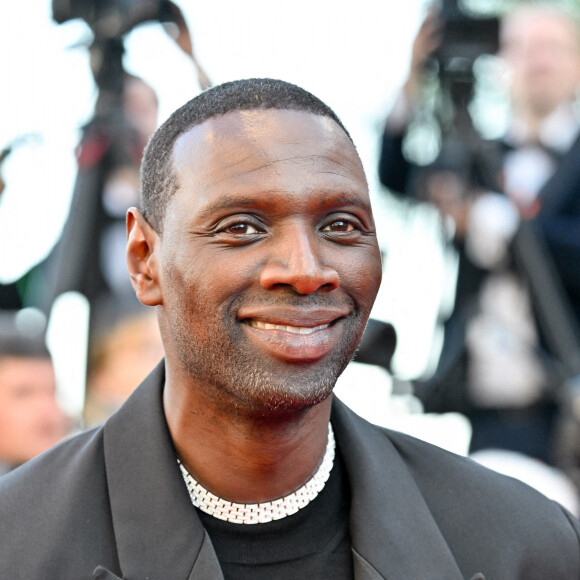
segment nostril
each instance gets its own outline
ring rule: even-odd
[[[340,284],[338,273],[335,269],[326,266],[306,269],[302,268],[297,268],[277,262],[266,264],[262,269],[260,276],[260,282],[261,286],[267,289],[273,289],[281,285],[290,286],[296,290],[299,294],[309,294],[317,291],[323,288],[328,291],[337,288]]]

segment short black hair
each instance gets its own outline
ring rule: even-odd
[[[342,128],[352,142],[350,135],[334,111],[319,99],[307,91],[293,84],[279,80],[264,78],[252,78],[228,82],[209,89],[196,96],[174,112],[154,133],[145,149],[141,166],[141,210],[148,221],[156,231],[161,232],[161,227],[167,204],[179,186],[172,164],[172,155],[174,143],[180,135],[214,117],[222,116],[231,111],[242,111],[260,109],[270,109],[303,111],[331,118]]]

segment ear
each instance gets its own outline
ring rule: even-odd
[[[127,247],[126,252],[127,264],[132,284],[138,298],[145,306],[156,306],[162,304],[162,294],[159,285],[158,252],[160,240],[158,234],[147,221],[139,210],[131,207],[127,212],[126,220],[127,232]]]

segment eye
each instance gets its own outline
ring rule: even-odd
[[[226,225],[221,231],[231,234],[244,235],[251,235],[256,234],[261,232],[257,227],[250,223],[246,222],[237,222],[237,223]]]
[[[338,219],[328,224],[322,228],[322,232],[329,232],[346,233],[354,231],[356,229],[352,222],[344,219]]]
[[[256,217],[249,215],[234,215],[226,218],[216,225],[213,234],[216,240],[223,243],[236,246],[251,243],[263,238],[266,228],[262,222]]]

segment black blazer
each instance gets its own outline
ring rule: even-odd
[[[223,577],[211,542],[192,506],[178,467],[162,409],[163,368],[161,364],[113,417],[102,426],[78,435],[0,479],[0,578],[14,580],[52,579],[215,580]],[[346,465],[352,491],[350,526],[356,580],[452,580],[480,578],[491,580],[580,579],[579,523],[563,509],[525,485],[482,468],[475,463],[405,435],[370,425],[335,399],[332,420],[339,450]]]

